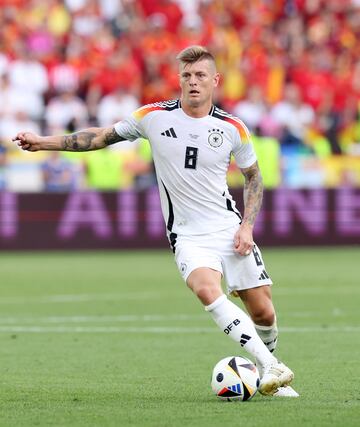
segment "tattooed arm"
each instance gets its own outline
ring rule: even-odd
[[[254,245],[253,240],[253,229],[257,215],[261,207],[263,192],[263,186],[261,174],[257,162],[247,168],[241,169],[242,172],[245,178],[244,193],[244,214],[242,222],[234,238],[235,250],[242,255],[249,255]]]
[[[88,151],[100,149],[120,141],[125,140],[117,134],[114,127],[110,127],[108,128],[89,128],[68,135],[48,136],[43,137],[29,132],[18,133],[13,139],[23,150],[28,151],[50,150],[55,151]]]
[[[252,226],[254,226],[255,220],[258,213],[261,207],[263,194],[263,185],[262,178],[257,161],[253,165],[248,168],[242,169],[241,170],[245,178],[244,193],[244,214],[243,223],[247,223]]]

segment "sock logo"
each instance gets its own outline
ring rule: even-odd
[[[265,342],[264,340],[264,343],[267,347],[271,353],[274,352],[274,351],[276,347],[277,337],[276,337],[271,341],[269,341]]]
[[[245,335],[247,334],[242,334],[241,336],[240,343],[242,347],[251,339],[251,336]]]
[[[229,334],[233,328],[233,327],[238,325],[240,324],[240,320],[238,319],[236,319],[228,325],[227,326],[224,330],[224,333],[228,335],[229,335]]]

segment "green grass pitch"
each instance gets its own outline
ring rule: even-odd
[[[251,402],[223,402],[216,399],[210,388],[210,375],[215,362],[226,356],[246,353],[218,330],[195,297],[187,290],[178,273],[170,251],[143,252],[0,253],[0,427],[63,426],[152,426],[156,427],[291,426],[358,426],[360,413],[360,330],[359,307],[360,286],[359,275],[360,248],[263,249],[268,271],[276,285],[272,288],[277,309],[280,335],[277,355],[295,371],[294,387],[301,395],[299,399],[262,397],[258,393]]]

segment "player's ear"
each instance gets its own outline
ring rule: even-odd
[[[217,87],[219,85],[220,79],[220,74],[218,73],[216,73],[213,78],[214,80],[214,87]]]

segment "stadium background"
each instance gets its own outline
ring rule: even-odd
[[[269,1],[151,0],[68,0],[36,1],[10,0],[0,2],[0,190],[0,224],[1,248],[96,247],[114,248],[164,246],[159,206],[148,141],[118,144],[108,149],[90,153],[23,153],[10,140],[21,129],[43,134],[64,134],[89,126],[108,126],[128,115],[141,104],[178,97],[176,53],[189,44],[205,44],[215,55],[222,78],[216,97],[216,104],[241,118],[251,130],[267,192],[256,233],[262,244],[357,243],[359,238],[360,136],[360,10],[359,1],[283,0]],[[232,163],[228,178],[236,199],[241,206],[242,177]]]
[[[277,427],[334,426],[358,427],[359,423],[359,336],[360,148],[360,0],[118,0],[0,0],[0,373],[0,427],[64,426],[205,427],[236,425]],[[299,399],[271,399],[257,394],[249,404],[222,404],[212,394],[208,383],[213,366],[222,358],[241,351],[236,344],[220,333],[180,278],[166,240],[147,142],[118,144],[110,149],[84,154],[23,153],[9,141],[18,131],[26,129],[44,133],[62,133],[93,125],[110,125],[143,103],[178,96],[178,86],[173,59],[179,49],[194,43],[206,44],[215,54],[222,77],[216,103],[242,117],[252,131],[266,187],[263,207],[257,222],[256,236],[272,279],[280,334],[276,355],[296,372],[294,387],[301,395]],[[241,207],[242,176],[232,169],[229,175],[231,190]],[[125,250],[157,247],[165,250]]]

